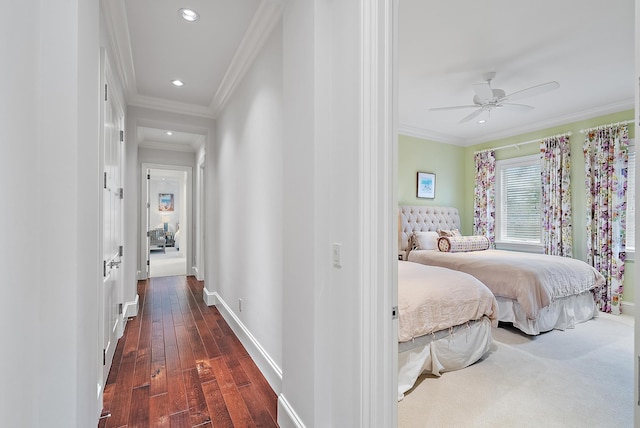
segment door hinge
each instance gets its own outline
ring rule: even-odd
[[[151,203],[147,202],[146,207],[149,208],[150,208],[150,204]]]
[[[120,130],[120,142],[123,142],[124,140],[124,131],[122,130]]]
[[[397,319],[398,317],[398,306],[394,306],[393,308],[392,306],[392,319]]]
[[[118,313],[120,316],[123,312],[123,303],[119,303],[118,306]]]
[[[148,259],[146,262],[147,267],[148,266],[150,265],[150,261]]]
[[[151,231],[147,231],[146,234],[147,237],[150,237],[151,235]]]
[[[150,180],[151,176],[148,172],[147,177],[147,179]]]
[[[119,188],[118,191],[118,195],[120,199],[123,199],[124,197],[124,190],[123,188]]]
[[[103,260],[103,277],[106,277],[107,273],[107,264],[106,260]]]
[[[107,173],[105,170],[104,175],[103,188],[106,189],[107,189]]]
[[[120,245],[118,249],[118,254],[121,258],[123,255],[123,245]]]
[[[103,349],[103,366],[107,365],[106,364],[106,349]]]
[[[109,85],[105,84],[104,89],[104,100],[107,101],[108,99],[108,86]]]

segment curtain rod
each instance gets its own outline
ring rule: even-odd
[[[629,120],[623,121],[620,122],[602,125],[595,127],[583,129],[580,130],[580,133],[591,132],[589,131],[598,130],[607,127],[611,126],[622,125],[632,123],[636,121],[633,119]]]
[[[481,153],[486,151],[497,150],[516,147],[519,151],[521,145],[525,145],[533,143],[538,143],[545,139],[550,138],[566,136],[571,136],[573,132],[569,132],[558,134],[551,136],[544,137],[537,139],[522,142],[509,145],[501,146],[498,147],[485,149],[474,152],[474,154]]]

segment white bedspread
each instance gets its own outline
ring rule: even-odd
[[[448,253],[437,251],[414,250],[409,253],[408,260],[428,265],[446,267],[454,270],[471,274],[487,286],[495,296],[513,299],[521,305],[529,319],[537,319],[540,310],[559,298],[575,295],[600,287],[604,283],[604,279],[598,271],[583,261],[565,257],[498,250],[490,250],[461,253]]]
[[[497,303],[495,297],[487,287],[471,275],[443,268],[404,261],[399,261],[398,267],[399,342],[404,342],[423,335],[450,328],[470,321],[479,319],[486,315],[491,321],[493,325],[497,326]]]

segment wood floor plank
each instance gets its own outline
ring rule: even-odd
[[[261,401],[273,420],[277,422],[277,396],[266,379],[259,370],[252,359],[247,356],[238,360],[247,375],[261,400]]]
[[[241,387],[250,384],[250,381],[248,377],[240,363],[238,358],[233,355],[227,355],[223,357],[230,371],[235,383],[236,387]]]
[[[166,360],[163,324],[162,319],[153,323],[153,330],[149,371],[147,375],[150,377],[149,382],[151,388],[150,393],[152,396],[167,392]]]
[[[265,407],[255,386],[251,384],[248,384],[238,389],[249,412],[253,421],[257,427],[277,427],[276,420]]]
[[[103,392],[103,413],[112,415],[97,422],[99,428],[167,427],[176,428],[250,427],[257,426],[271,427],[276,426],[277,397],[230,328],[217,308],[206,306],[202,298],[203,282],[191,277],[163,277],[138,282],[137,287],[140,305],[138,315],[127,321],[124,334],[117,343],[112,366]]]
[[[218,384],[216,380],[215,380],[201,384],[202,385],[205,397],[211,418],[215,426],[221,428],[233,428],[234,426],[228,411]]]
[[[167,393],[158,395],[154,395],[149,398],[149,426],[156,428],[170,428],[169,402]]]
[[[170,415],[170,428],[191,428],[192,426],[190,420],[190,416],[188,410]]]
[[[190,418],[192,426],[198,426],[211,420],[208,410],[202,386],[199,379],[197,369],[192,369],[183,371],[183,375],[188,401]]]
[[[134,388],[131,397],[131,404],[127,428],[149,428],[149,386],[145,384],[145,386]]]
[[[178,351],[180,359],[180,365],[183,370],[194,368],[196,365],[195,360],[189,339],[189,335],[185,326],[176,327],[176,335],[178,346]]]
[[[245,403],[236,386],[232,375],[228,367],[223,359],[210,360],[225,403],[234,425],[245,427],[255,426]]]

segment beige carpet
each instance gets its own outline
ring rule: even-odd
[[[494,343],[490,352],[483,360],[463,370],[443,374],[440,378],[422,376],[416,385],[398,405],[399,428],[428,427],[623,427],[633,427],[633,365],[634,357],[633,318],[626,316],[618,317],[602,314],[597,318],[565,331],[553,331],[534,337],[523,335],[517,329],[501,327],[493,330]]]
[[[150,277],[173,276],[182,275],[186,275],[186,261],[184,251],[180,252],[175,247],[167,247],[164,253],[160,250],[151,251],[150,256]]]

